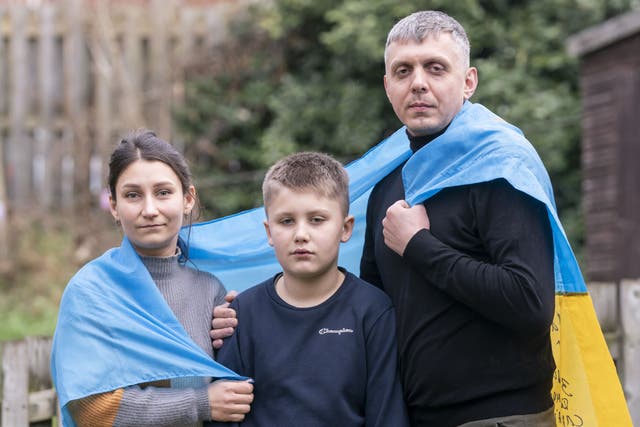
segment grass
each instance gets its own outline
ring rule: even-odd
[[[58,306],[64,288],[69,279],[83,264],[119,242],[118,232],[104,217],[97,220],[85,221],[80,225],[62,219],[53,223],[31,219],[12,224],[11,259],[4,263],[0,276],[0,341],[21,339],[27,336],[49,336],[53,334],[57,318]]]

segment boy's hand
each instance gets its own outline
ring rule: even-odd
[[[212,421],[239,422],[245,418],[245,414],[249,412],[251,404],[253,400],[253,385],[250,380],[244,381],[216,380],[208,386],[208,395]]]
[[[221,348],[223,344],[223,339],[230,336],[234,333],[238,321],[236,317],[236,313],[234,309],[229,308],[230,302],[234,300],[237,295],[237,291],[229,291],[225,297],[226,302],[220,305],[215,307],[213,312],[212,327],[210,334],[212,341],[213,348],[217,350]]]

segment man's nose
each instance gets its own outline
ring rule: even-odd
[[[417,69],[414,74],[412,84],[412,92],[427,92],[429,88],[428,83],[428,77],[426,72],[421,69]]]

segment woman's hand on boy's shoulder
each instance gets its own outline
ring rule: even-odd
[[[233,334],[238,323],[235,310],[229,307],[230,303],[234,300],[237,295],[237,291],[229,291],[225,297],[226,302],[215,307],[213,311],[212,328],[210,332],[213,348],[217,350],[221,348],[223,344],[223,339],[232,335]]]

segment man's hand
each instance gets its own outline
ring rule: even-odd
[[[229,291],[225,297],[226,302],[220,305],[215,307],[213,312],[212,327],[210,334],[212,341],[213,348],[217,350],[222,347],[224,338],[231,336],[234,332],[238,321],[236,317],[236,313],[234,309],[229,308],[229,304],[234,300],[237,295],[237,291]]]
[[[389,207],[385,217],[382,221],[384,241],[388,247],[401,256],[403,255],[408,243],[415,234],[422,229],[430,229],[430,222],[425,207],[421,204],[410,207],[407,202],[403,200],[399,200]]]
[[[240,422],[250,410],[250,405],[253,400],[253,385],[250,380],[242,381],[218,380],[211,383],[208,387],[208,394],[212,420],[226,422]]]

